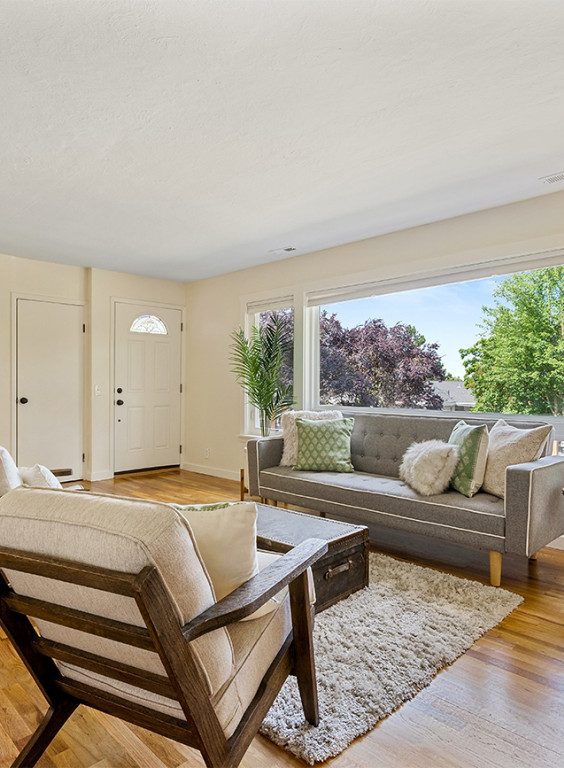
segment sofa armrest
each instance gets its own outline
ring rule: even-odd
[[[261,471],[267,468],[279,465],[282,457],[283,445],[283,437],[277,437],[273,438],[263,438],[256,440],[250,440],[247,444],[249,492],[251,496],[260,496],[259,485],[259,475]]]
[[[306,572],[313,564],[327,553],[328,546],[326,541],[315,539],[308,539],[280,557],[246,582],[185,625],[182,630],[184,637],[190,641],[218,628],[238,621],[251,615],[286,586],[291,584]]]
[[[529,556],[556,539],[564,533],[564,456],[548,456],[533,462],[509,466],[506,473],[506,498],[505,502],[506,522],[506,551],[518,554]]]

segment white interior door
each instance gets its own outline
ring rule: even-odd
[[[17,402],[16,459],[19,466],[31,466],[38,462],[53,470],[70,470],[61,480],[81,479],[83,474],[83,307],[75,305],[39,300],[17,299],[17,343],[16,362]]]
[[[177,310],[121,303],[115,303],[115,365],[114,388],[115,450],[115,472],[180,464],[181,406],[181,311]]]

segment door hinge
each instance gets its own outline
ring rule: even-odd
[[[85,453],[82,453],[82,461],[84,464],[85,460]]]
[[[82,330],[84,334],[86,330],[86,326],[84,322],[82,325]]]
[[[183,393],[183,385],[181,382],[180,385],[179,389],[180,393]]]
[[[179,453],[182,454],[182,451],[183,447],[181,444],[179,447]]]
[[[184,324],[185,323],[181,322],[181,329],[180,327],[181,333],[184,329]]]

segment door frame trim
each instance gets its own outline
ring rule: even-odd
[[[83,307],[83,322],[86,322],[84,310],[87,301],[58,296],[37,294],[15,291],[10,291],[11,300],[10,367],[10,451],[15,460],[17,453],[17,391],[18,335],[17,318],[18,300],[39,301],[46,303],[52,303]],[[85,451],[86,421],[87,381],[85,373],[86,347],[83,333],[83,345],[82,352],[83,360],[82,423],[82,450]]]
[[[182,390],[180,394],[180,435],[184,453],[186,442],[185,424],[186,420],[185,403],[187,373],[186,366],[185,341],[187,331],[186,312],[186,306],[181,305],[143,299],[123,298],[112,296],[110,300],[111,311],[110,324],[110,414],[109,425],[110,449],[110,470],[115,477],[115,414],[114,410],[115,378],[116,308],[116,304],[144,305],[153,307],[180,311],[183,328],[180,341],[180,367]],[[179,461],[182,467],[182,454]]]

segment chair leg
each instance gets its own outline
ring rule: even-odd
[[[499,587],[501,582],[502,560],[502,553],[495,551],[489,551],[490,584],[495,587]]]
[[[50,707],[35,732],[21,752],[13,763],[11,768],[32,768],[42,756],[49,745],[62,727],[78,706],[78,702],[71,700],[65,700]]]
[[[293,633],[293,650],[294,668],[305,717],[309,723],[315,726],[319,725],[319,713],[317,683],[315,665],[313,641],[313,609],[310,603],[309,589],[307,571],[290,584],[290,592]]]

